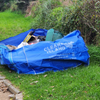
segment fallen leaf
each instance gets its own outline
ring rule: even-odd
[[[33,82],[29,84],[31,85],[35,84],[33,83]]]
[[[46,75],[48,74],[44,75],[44,77],[48,76]]]
[[[52,89],[53,92],[55,89]]]
[[[83,91],[86,93],[87,93],[87,91]]]
[[[69,76],[74,77],[72,75]]]
[[[10,100],[13,100],[13,98],[10,98]]]
[[[52,97],[54,95],[50,94],[49,97]]]
[[[54,86],[51,86],[51,88],[54,88]]]
[[[38,83],[38,81],[34,81],[34,83]]]
[[[47,91],[49,90],[44,90]]]
[[[11,73],[11,70],[8,72]]]

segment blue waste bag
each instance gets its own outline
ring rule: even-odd
[[[90,57],[88,53],[88,49],[86,46],[79,30],[76,30],[70,33],[62,38],[52,42],[53,41],[42,41],[35,44],[23,46],[23,47],[13,50],[9,50],[6,45],[12,45],[17,46],[24,40],[28,33],[35,30],[34,36],[42,35],[40,36],[46,36],[48,30],[44,29],[31,29],[27,31],[16,36],[12,37],[9,38],[2,41],[0,41],[0,64],[5,65],[7,65],[10,69],[15,71],[20,74],[40,74],[49,71],[56,71],[65,70],[69,68],[73,68],[78,66],[82,64],[89,65],[89,57]]]

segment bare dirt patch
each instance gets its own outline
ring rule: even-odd
[[[1,81],[0,84],[0,100],[10,100],[9,95],[13,94],[9,91],[7,86]]]
[[[9,95],[10,95],[12,94],[8,91],[4,93],[2,92],[0,92],[0,100],[10,100]]]
[[[0,100],[23,100],[23,96],[21,92],[20,93],[19,89],[15,88],[11,83],[9,80],[5,79],[5,77],[0,76]]]

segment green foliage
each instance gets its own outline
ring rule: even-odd
[[[92,45],[88,46],[90,57],[90,61],[94,61],[92,62],[100,65],[100,61],[99,63],[100,58],[100,54],[99,50],[100,52],[100,47]]]
[[[50,0],[44,1],[40,0],[39,4],[37,8],[36,7],[34,11],[34,7],[33,9],[34,15],[33,13],[34,16],[32,17],[35,17],[33,22],[32,25],[33,28],[40,28],[38,27],[42,28],[46,28],[49,29],[50,27],[54,27],[49,24],[53,24],[49,22],[51,21],[54,22],[50,19],[53,19],[51,18],[52,14],[52,10],[55,9],[55,8],[60,6],[62,4],[57,0]]]
[[[87,0],[82,6],[81,8],[80,6],[81,10],[82,18],[83,22],[87,27],[88,25],[88,29],[86,28],[84,29],[87,29],[86,34],[87,37],[91,37],[88,39],[88,38],[86,39],[91,40],[93,41],[89,41],[87,42],[92,43],[98,45],[100,42],[98,38],[98,37],[100,34],[100,26],[99,28],[100,24],[100,15],[99,17],[100,13],[100,10],[97,8],[100,8],[100,0],[91,0],[89,1]],[[88,30],[89,28],[89,32]]]
[[[73,4],[69,6],[62,6],[62,4],[57,4],[57,0],[53,0],[45,1],[39,0],[41,1],[38,7],[35,7],[35,11],[33,8],[34,15],[33,13],[34,20],[32,24],[30,25],[34,28],[44,28],[48,29],[53,28],[57,30],[58,30],[64,34],[67,34],[72,31],[77,29],[81,31],[81,34],[84,39],[84,41],[88,44],[93,44],[100,45],[100,37],[99,39],[100,31],[100,9],[99,11],[100,5],[100,1],[96,0],[71,0]],[[51,7],[53,6],[52,1],[55,1],[56,6]]]
[[[15,4],[18,3],[14,0],[12,1],[11,2],[10,11],[17,11],[18,10],[18,6]]]
[[[59,30],[61,30],[62,29],[63,19],[62,19],[64,14],[64,10],[63,7],[58,7],[54,9],[53,9],[51,13],[50,12],[49,17],[46,21],[45,27],[48,28],[52,27],[53,28]],[[59,28],[59,26],[60,26],[60,27]]]
[[[100,22],[99,24],[100,20],[100,11],[98,10],[96,10],[100,7],[99,5],[100,1],[96,0],[85,0],[81,2],[80,1],[74,2],[77,0],[73,0],[74,4],[73,8],[74,6],[74,8],[70,13],[69,17],[70,18],[66,17],[67,21],[66,19],[66,31],[68,32],[72,31],[76,29],[80,30],[82,34],[82,38],[83,37],[85,42],[88,44],[94,44],[99,45],[100,43],[99,39],[100,40],[99,36],[100,38],[99,34],[100,36]],[[70,7],[72,7],[71,5]]]
[[[32,24],[32,27],[35,28],[39,28],[39,27],[48,29],[53,28],[57,30],[58,30],[64,34],[68,34],[70,32],[76,29],[77,29],[78,26],[76,26],[80,24],[78,24],[79,18],[80,17],[76,15],[79,15],[75,12],[78,12],[80,10],[78,5],[77,7],[75,6],[66,7],[62,6],[61,2],[59,3],[58,4],[58,0],[48,0],[50,1],[47,1],[43,2],[39,4],[38,3],[39,7],[33,7],[33,14],[34,20]],[[53,2],[54,1],[55,1],[56,6],[55,6],[52,7],[53,4],[54,6]]]

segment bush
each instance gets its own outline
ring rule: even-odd
[[[35,6],[33,8],[32,14],[33,12],[32,16],[34,17],[34,20],[32,24],[32,27],[37,28],[44,28],[49,29],[50,27],[54,27],[52,25],[52,21],[54,23],[51,17],[53,9],[55,9],[61,5],[61,2],[58,0],[39,0],[39,3]]]
[[[100,24],[100,15],[99,17],[100,13],[100,8],[99,10],[100,6],[100,0],[85,0],[85,2],[82,2],[76,11],[74,15],[74,18],[76,13],[77,17],[72,19],[76,20],[74,22],[79,30],[80,30],[84,39],[87,44],[94,44],[99,45],[100,39],[99,41],[100,30],[100,26],[99,28]],[[78,1],[77,4],[75,6],[79,5],[78,4]],[[77,22],[79,24],[76,24]]]
[[[100,41],[99,36],[100,38],[99,34],[100,36],[100,26],[99,28],[100,24],[100,8],[99,10],[100,6],[100,0],[85,0],[81,2],[79,1],[75,2],[77,3],[74,2],[74,11],[72,10],[71,12],[73,13],[70,13],[70,17],[68,18],[66,18],[66,22],[65,31],[69,32],[74,30],[77,29],[81,31],[82,36],[87,44],[91,44],[100,45]]]
[[[34,20],[32,24],[32,27],[35,28],[44,28],[48,29],[53,28],[57,30],[58,30],[64,34],[67,34],[72,31],[77,29],[81,31],[82,36],[87,44],[94,44],[99,45],[100,43],[99,35],[100,35],[100,4],[100,0],[88,0],[80,1],[82,0],[77,0],[77,2],[74,0],[72,0],[73,4],[73,5],[67,7],[62,6],[62,4],[57,0],[44,0],[44,3],[43,0],[40,0],[39,4],[38,5],[40,6],[35,6],[33,10],[34,14],[33,13]]]
[[[14,1],[9,2],[11,3],[10,10],[11,11],[17,11],[18,10],[18,6],[15,4],[18,2]]]

